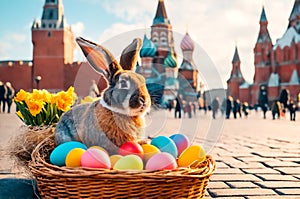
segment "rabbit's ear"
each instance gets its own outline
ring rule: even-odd
[[[135,67],[137,63],[138,56],[140,48],[141,48],[142,42],[140,38],[135,38],[132,43],[123,50],[120,60],[120,64],[123,69],[126,70],[133,70]]]
[[[92,67],[93,69],[102,74],[108,79],[117,71],[121,69],[121,67],[117,61],[111,53],[111,52],[102,46],[88,40],[81,38],[83,37],[79,37],[75,39],[82,50],[89,63]]]

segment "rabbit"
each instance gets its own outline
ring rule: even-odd
[[[127,141],[138,141],[145,126],[145,114],[149,112],[151,104],[151,100],[146,85],[144,77],[134,72],[137,61],[139,51],[141,47],[141,38],[134,39],[132,43],[124,49],[120,58],[119,63],[110,52],[105,48],[88,40],[78,37],[76,41],[82,50],[92,68],[102,75],[106,79],[108,86],[103,92],[100,100],[90,103],[81,104],[76,106],[64,113],[57,124],[55,132],[55,140],[57,145],[69,141],[79,141],[83,143],[88,147],[97,145],[103,147],[109,154],[113,154],[117,153],[120,146]]]

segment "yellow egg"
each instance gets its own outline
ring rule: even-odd
[[[79,148],[75,148],[71,150],[67,155],[65,161],[65,165],[68,167],[77,167],[81,166],[81,158],[82,154],[86,151],[83,149]]]
[[[115,164],[119,159],[123,157],[124,156],[118,155],[113,155],[111,156],[110,157],[111,167],[113,168]]]
[[[142,145],[141,145],[143,149],[144,153],[144,158],[145,162],[146,162],[154,155],[161,152],[160,151],[157,147],[156,147],[150,144],[144,144]]]
[[[135,155],[128,155],[119,159],[115,164],[113,168],[115,170],[143,170],[143,162],[141,158],[139,156]]]
[[[99,146],[92,146],[89,148],[94,148],[104,151],[107,155],[108,153],[103,147]]]
[[[193,145],[189,147],[182,152],[178,159],[178,166],[181,167],[187,167],[195,161],[197,160],[201,162],[205,160],[206,158],[206,153],[203,148],[199,145]]]

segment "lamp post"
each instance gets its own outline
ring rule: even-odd
[[[39,88],[39,82],[41,81],[42,77],[40,76],[36,76],[35,79],[37,87],[38,90]]]

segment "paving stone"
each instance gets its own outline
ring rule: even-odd
[[[290,157],[281,157],[277,159],[284,161],[292,162],[300,164],[300,157],[298,156],[299,157],[294,158],[296,157],[288,158]]]
[[[266,161],[262,163],[266,165],[266,166],[274,168],[275,167],[291,167],[300,166],[300,164],[293,162],[285,161],[275,160],[275,159],[271,161]]]
[[[257,177],[253,175],[249,174],[214,174],[213,176],[212,174],[211,181],[223,181],[227,182],[234,181],[253,181],[258,182],[262,180]]]
[[[300,181],[296,182],[292,181],[263,181],[259,182],[255,182],[255,183],[264,188],[269,188],[273,189],[282,188],[296,188],[300,189]]]
[[[230,187],[239,188],[259,188],[259,186],[251,182],[227,182],[227,183]]]
[[[281,193],[281,194],[288,195],[294,195],[298,194],[300,199],[300,189],[298,188],[294,188],[296,189],[277,189],[275,190]]]
[[[254,174],[279,174],[280,172],[270,168],[260,168],[258,169],[242,169],[245,173]]]
[[[226,183],[219,181],[216,182],[213,181],[209,182],[208,187],[208,188],[212,188],[216,189],[221,188],[219,189],[225,188],[229,188],[231,187],[226,184]]]
[[[300,175],[293,175],[293,177],[300,179]]]
[[[216,162],[216,167],[217,169],[230,168],[228,165],[223,162]]]
[[[257,162],[263,162],[269,160],[269,158],[266,158],[258,156],[253,156],[254,155],[246,157],[233,156],[235,157],[241,161],[246,162],[244,163]]]
[[[270,196],[275,196],[276,194],[277,193],[272,190],[268,189],[259,189],[253,188],[247,189],[244,188],[240,189],[209,189],[209,193],[210,193],[212,197],[220,197],[230,196],[230,198],[233,196]]]
[[[265,167],[262,163],[256,162],[245,163],[243,162],[239,162],[235,163],[227,163],[232,167],[243,169],[254,169],[265,168]]]
[[[298,158],[299,156],[300,155],[292,154],[285,153],[281,151],[276,152],[274,151],[261,151],[259,152],[254,152],[253,155],[257,155],[263,157],[279,158]]]
[[[283,173],[288,174],[294,174],[298,175],[299,174],[300,176],[300,167],[280,167],[275,169]]]
[[[243,174],[243,173],[240,169],[236,168],[222,168],[224,169],[217,168],[214,173],[215,174]]]
[[[257,174],[255,175],[265,181],[298,181],[300,180],[290,175],[273,174],[272,174]]]

